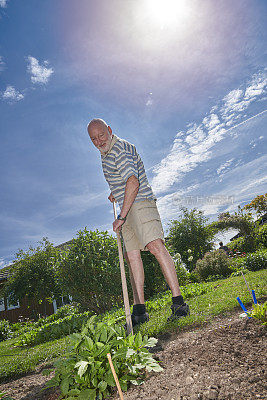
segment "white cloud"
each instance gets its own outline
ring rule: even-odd
[[[5,262],[3,258],[0,258],[0,268],[3,268],[5,266]]]
[[[9,85],[6,89],[4,93],[3,92],[2,97],[4,100],[11,101],[19,101],[23,99],[24,97],[24,95],[15,89],[13,86]]]
[[[211,149],[228,135],[232,135],[232,129],[249,121],[259,115],[267,111],[266,110],[244,121],[244,115],[243,111],[247,109],[252,102],[256,100],[260,100],[264,93],[267,82],[267,74],[260,72],[252,77],[243,90],[239,88],[231,91],[218,104],[212,107],[210,113],[204,117],[200,124],[191,123],[187,125],[188,129],[185,133],[185,141],[181,137],[181,131],[175,137],[169,154],[157,165],[152,169],[155,175],[152,181],[152,185],[154,192],[158,194],[166,191],[175,183],[180,181],[184,174],[194,169],[197,165],[210,159],[212,155]],[[243,121],[236,125],[239,120]]]
[[[54,72],[53,68],[48,68],[48,61],[44,61],[44,65],[43,66],[39,64],[39,61],[35,58],[31,56],[28,56],[27,61],[28,59],[28,64],[29,63],[27,68],[28,72],[32,75],[30,80],[34,83],[40,83],[44,84],[48,83],[48,81],[50,77]]]
[[[78,215],[87,211],[94,206],[106,203],[109,192],[107,191],[102,192],[98,193],[94,193],[90,192],[89,188],[85,188],[83,192],[79,194],[64,195],[63,199],[59,199],[58,206],[59,212],[48,219],[50,221],[63,216],[66,217]]]
[[[220,175],[221,172],[225,172],[225,171],[232,163],[234,159],[233,158],[229,160],[222,164],[217,170],[217,174]]]
[[[7,1],[9,0],[0,0],[0,7],[5,8],[7,7]]]
[[[4,63],[3,58],[4,57],[0,56],[0,72],[2,72],[5,68],[5,61]]]

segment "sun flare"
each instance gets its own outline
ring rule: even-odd
[[[145,0],[144,9],[145,14],[149,15],[150,20],[156,24],[160,25],[161,27],[165,26],[169,26],[175,24],[183,23],[186,20],[190,13],[189,0]]]

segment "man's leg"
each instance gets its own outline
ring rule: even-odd
[[[144,272],[143,263],[141,257],[140,250],[133,250],[124,253],[127,263],[129,267],[130,275],[132,290],[133,290],[134,304],[144,304]]]
[[[189,315],[189,309],[188,305],[184,301],[180,289],[176,272],[174,262],[168,251],[165,246],[164,242],[160,239],[156,239],[147,244],[148,250],[155,256],[159,263],[161,267],[164,276],[171,290],[172,294],[172,299],[173,303],[171,308],[172,310],[172,315],[167,320],[171,320]]]
[[[132,250],[124,253],[127,263],[129,267],[131,283],[132,288],[133,292],[134,302],[132,318],[132,322],[133,326],[149,321],[149,316],[146,312],[146,308],[144,302],[144,274],[143,263],[141,257],[140,250]]]
[[[161,239],[157,239],[147,244],[148,250],[155,256],[159,263],[161,267],[164,276],[172,292],[173,297],[180,296],[181,294],[174,262],[172,258]]]

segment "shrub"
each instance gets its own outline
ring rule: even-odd
[[[142,336],[140,332],[136,336],[130,335],[127,338],[124,328],[117,324],[112,325],[103,323],[96,324],[93,316],[86,324],[80,333],[74,334],[70,337],[72,346],[66,358],[60,360],[55,363],[56,368],[55,375],[46,385],[49,387],[59,386],[63,397],[74,400],[83,399],[94,400],[97,398],[100,400],[108,396],[116,385],[108,362],[107,353],[111,354],[114,367],[120,383],[121,388],[125,391],[130,383],[139,384],[143,382],[147,372],[160,372],[162,369],[152,357],[147,348],[156,345],[157,339]]]
[[[180,253],[183,261],[187,264],[190,273],[194,267],[195,262],[213,247],[213,241],[214,233],[212,227],[207,224],[208,218],[204,216],[203,212],[196,209],[195,208],[191,210],[181,207],[182,213],[178,220],[172,220],[169,225],[169,231],[167,241],[174,253]],[[188,257],[192,257],[192,261],[188,261]],[[189,250],[191,251],[189,256],[188,251]]]
[[[267,224],[264,224],[264,225],[260,227],[258,232],[257,241],[260,247],[261,246],[267,248]]]
[[[148,251],[143,251],[145,252],[141,252],[141,255],[143,263],[145,276],[144,293],[147,299],[167,289],[167,285],[165,281],[159,264],[155,257]]]
[[[195,272],[199,275],[201,279],[206,280],[208,277],[213,276],[228,277],[231,273],[230,262],[229,258],[225,252],[220,250],[217,250],[209,253],[206,253],[202,260],[198,260],[196,264]]]
[[[9,339],[11,336],[11,330],[9,321],[5,320],[1,320],[0,323],[0,342]]]
[[[240,237],[228,243],[227,246],[232,252],[235,250],[239,251],[241,253],[249,253],[255,251],[256,249],[255,245],[254,240],[250,240],[252,239],[248,236],[244,236],[246,237]]]
[[[74,239],[69,247],[68,252],[63,255],[59,265],[59,271],[65,291],[78,301],[84,309],[91,310],[98,314],[110,309],[114,306],[122,304],[122,296],[120,272],[117,245],[115,238],[106,232],[94,231],[89,231],[85,229],[78,232],[78,237]]]
[[[258,250],[258,251],[247,255],[247,256],[243,258],[242,266],[246,267],[248,270],[253,271],[257,271],[263,269],[267,267],[267,250]]]

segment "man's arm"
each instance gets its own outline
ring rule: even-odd
[[[127,215],[137,195],[139,188],[139,182],[137,178],[133,175],[131,175],[127,180],[125,189],[123,205],[120,213],[121,217],[125,218]],[[115,220],[113,223],[113,230],[115,231],[121,227],[123,225],[124,221],[120,220]]]

